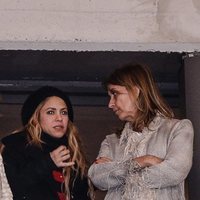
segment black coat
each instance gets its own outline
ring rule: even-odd
[[[2,139],[2,142],[5,146],[2,153],[6,174],[15,200],[59,200],[57,192],[61,192],[61,183],[57,181],[53,178],[52,172],[56,170],[57,171],[61,171],[61,169],[56,167],[50,156],[50,152],[58,147],[58,146],[67,144],[67,138],[65,137],[58,139],[53,138],[47,134],[42,133],[42,139],[45,143],[42,144],[42,148],[38,147],[34,145],[30,145],[27,140],[27,135],[23,132],[10,135]],[[71,194],[73,200],[88,200],[91,199],[87,196],[88,188],[87,178],[82,179],[78,176],[75,180],[74,186],[70,188]]]

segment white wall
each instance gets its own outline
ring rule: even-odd
[[[0,49],[42,49],[91,50],[95,49],[100,50],[147,50],[194,51],[200,49],[200,1],[196,0],[117,0],[51,0],[0,0],[0,22],[1,26],[0,33]]]

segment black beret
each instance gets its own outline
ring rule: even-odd
[[[29,95],[27,99],[25,101],[23,105],[21,110],[21,114],[22,124],[25,126],[29,121],[39,104],[47,98],[52,96],[56,96],[61,98],[62,99],[63,99],[66,104],[68,111],[69,120],[73,122],[73,110],[71,102],[68,96],[64,92],[57,88],[50,86],[43,86]]]

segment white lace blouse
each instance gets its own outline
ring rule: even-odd
[[[98,157],[107,157],[112,159],[112,162],[110,162],[99,164],[92,164],[89,170],[88,174],[95,186],[102,190],[107,190],[105,200],[176,200],[185,200],[184,191],[184,181],[188,174],[192,166],[193,144],[193,128],[191,122],[188,120],[166,119],[159,115],[150,123],[149,129],[145,128],[141,133],[135,132],[131,129],[131,124],[127,121],[120,139],[114,134],[106,136],[106,139],[102,142]],[[133,162],[132,158],[144,155],[153,155],[163,159],[164,161],[159,164],[149,167],[141,169],[136,162]]]

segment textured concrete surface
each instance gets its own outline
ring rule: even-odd
[[[0,0],[0,19],[1,29],[0,33],[1,49],[6,48],[6,44],[12,48],[13,42],[18,42],[19,48],[26,48],[26,44],[32,50],[31,42],[42,44],[46,48],[53,43],[58,43],[73,44],[71,48],[75,48],[76,43],[86,44],[91,43],[119,43],[123,45],[128,43],[135,44],[147,44],[151,43],[155,44],[159,43],[158,49],[162,49],[163,46],[169,43],[192,44],[199,45],[191,50],[200,49],[200,26],[200,2],[197,0],[143,0],[112,0],[108,1],[90,0],[85,1],[77,0],[60,0],[56,1],[50,0],[37,1],[25,0]],[[81,45],[76,48],[82,48]]]

